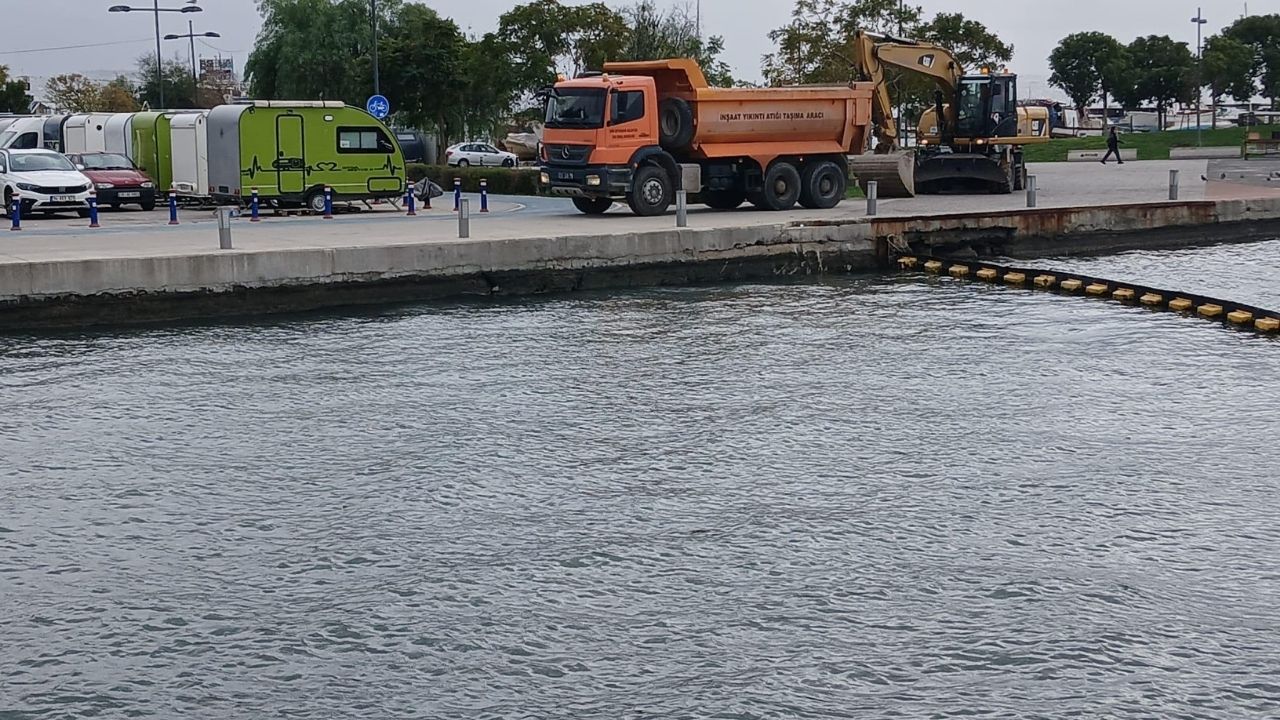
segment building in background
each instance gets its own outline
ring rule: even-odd
[[[198,63],[200,86],[220,96],[220,103],[232,103],[243,97],[243,86],[236,72],[233,58],[219,56],[212,58],[200,58]]]

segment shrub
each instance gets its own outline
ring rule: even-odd
[[[459,168],[440,165],[429,165],[418,163],[408,163],[406,170],[410,181],[415,183],[425,177],[429,178],[448,193],[452,191],[454,178],[461,178],[463,191],[471,193],[479,192],[479,180],[486,179],[489,193],[511,195],[538,195],[538,168],[481,168],[475,167]]]

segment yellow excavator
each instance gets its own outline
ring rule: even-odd
[[[908,197],[916,194],[983,191],[1006,194],[1023,188],[1026,179],[1023,146],[1050,141],[1049,111],[1042,107],[1020,107],[1017,103],[1017,76],[1003,71],[968,74],[950,51],[928,43],[859,31],[854,44],[856,70],[875,85],[872,114],[877,144],[874,153],[851,158],[850,168],[865,191],[867,181],[877,180],[879,197]],[[932,78],[937,87],[933,106],[923,113],[916,131],[917,145],[913,151],[903,150],[899,133],[893,118],[893,106],[884,72],[886,66]]]

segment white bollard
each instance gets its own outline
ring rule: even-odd
[[[1179,170],[1175,169],[1171,169],[1169,177],[1169,201],[1177,201],[1179,198]]]
[[[878,181],[868,181],[866,191],[867,209],[866,214],[869,216],[876,216],[878,207]]]
[[[1036,208],[1038,200],[1037,195],[1037,177],[1034,175],[1028,175],[1026,179],[1026,207],[1031,208]]]
[[[460,199],[459,204],[459,216],[458,238],[469,238],[469,199]]]
[[[220,206],[216,210],[219,236],[219,245],[222,250],[233,249],[231,224],[232,214],[235,208],[228,206]]]
[[[677,205],[676,220],[676,227],[687,227],[687,190],[681,189],[676,191],[676,201]]]

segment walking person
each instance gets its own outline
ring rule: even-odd
[[[1108,150],[1101,162],[1105,165],[1110,157],[1114,154],[1119,164],[1125,164],[1119,153],[1119,146],[1121,143],[1114,127],[1112,127],[1107,138],[1107,146]]]

